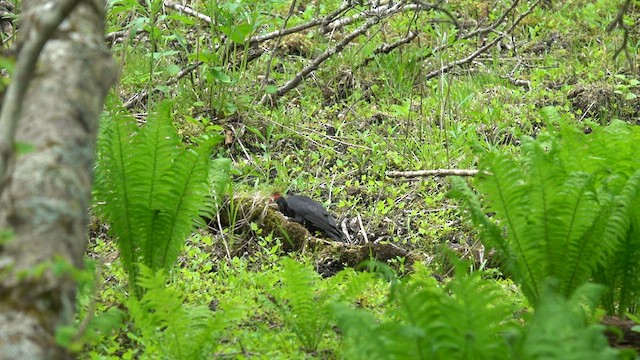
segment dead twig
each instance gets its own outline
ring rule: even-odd
[[[410,30],[406,36],[402,38],[391,44],[383,44],[374,51],[372,55],[366,58],[361,64],[356,67],[361,68],[366,66],[378,55],[383,54],[387,54],[391,52],[397,48],[401,46],[409,43],[416,38],[419,33],[416,31],[412,31]]]
[[[340,8],[320,19],[314,19],[306,23],[301,24],[288,28],[284,28],[270,33],[254,36],[250,38],[249,43],[253,44],[262,42],[276,38],[303,31],[320,25],[325,26],[333,21],[337,17],[352,7],[349,1],[345,1]]]
[[[168,7],[186,14],[197,18],[207,23],[207,24],[211,24],[212,23],[212,19],[208,16],[194,10],[189,7],[177,3],[165,1],[164,6]]]
[[[368,237],[365,229],[364,228],[360,214],[357,214],[357,218],[360,230],[360,234],[361,233],[363,237],[363,242],[366,243],[364,244],[369,243]]]
[[[346,243],[351,244],[352,244],[352,240],[349,234],[347,226],[347,218],[344,218],[341,224],[341,229],[346,239]]]
[[[169,86],[174,84],[187,75],[204,63],[200,61],[185,67],[187,68],[183,69],[171,79],[165,82],[165,85]],[[138,102],[142,101],[148,97],[148,91],[147,89],[135,94],[122,105],[127,109],[132,109]]]
[[[391,3],[379,6],[373,9],[367,10],[364,11],[349,17],[339,19],[326,25],[323,25],[322,32],[324,34],[330,33],[367,18],[385,18],[391,15],[399,12],[435,10],[441,11],[441,10],[438,6],[440,2],[437,4],[427,4],[415,2],[406,5],[406,1],[401,1],[397,3]],[[457,26],[457,21],[452,17],[450,13],[446,11],[442,11],[444,13],[451,17],[454,24]]]
[[[514,0],[510,7],[495,21],[489,26],[484,28],[480,28],[465,34],[458,37],[458,40],[465,40],[481,35],[496,31],[497,28],[505,22],[508,15],[513,11],[514,11],[519,3],[519,0]],[[423,61],[437,53],[444,50],[448,49],[458,43],[454,41],[452,44],[448,44],[436,47],[430,52],[418,58],[417,61]]]
[[[619,26],[623,31],[623,40],[621,45],[616,50],[612,59],[616,59],[621,52],[624,51],[628,62],[631,69],[633,69],[633,59],[630,55],[628,49],[629,28],[624,22],[624,16],[630,6],[631,0],[626,0],[619,10],[614,20],[609,24],[607,28],[607,32],[611,33],[615,28]]]
[[[468,177],[477,175],[479,172],[479,170],[455,169],[437,169],[433,170],[406,171],[386,171],[386,176],[394,178],[401,177],[409,178],[422,177],[432,177],[455,176],[464,176]]]

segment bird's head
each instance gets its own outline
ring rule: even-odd
[[[278,192],[274,192],[272,195],[271,200],[277,204],[279,209],[281,212],[286,213],[287,211],[287,203],[284,197]]]

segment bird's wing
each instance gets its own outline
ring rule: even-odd
[[[328,212],[324,211],[315,211],[305,215],[305,221],[315,228],[322,231],[335,241],[342,241],[342,235],[338,228],[335,220]]]

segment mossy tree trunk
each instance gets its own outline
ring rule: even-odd
[[[55,31],[50,33],[38,59],[19,111],[15,142],[27,150],[15,154],[9,162],[0,196],[0,230],[5,235],[0,245],[0,359],[49,359],[72,358],[69,354],[55,345],[54,334],[57,326],[72,321],[75,301],[75,282],[67,275],[54,274],[51,265],[60,261],[80,268],[86,247],[88,216],[91,195],[92,171],[99,118],[106,94],[115,80],[115,69],[111,55],[103,42],[105,0],[84,0],[70,6],[71,12]],[[50,20],[52,9],[62,6],[65,0],[22,0],[19,51],[28,41],[46,28],[43,24]],[[21,50],[17,62],[26,60]],[[8,106],[6,98],[2,106]]]

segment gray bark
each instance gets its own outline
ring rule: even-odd
[[[13,231],[14,235],[8,242],[0,243],[0,359],[48,359],[71,358],[70,354],[56,346],[53,337],[57,326],[72,321],[75,298],[75,284],[69,277],[54,274],[46,264],[61,260],[81,268],[87,240],[88,211],[91,195],[92,170],[99,117],[107,91],[115,80],[115,68],[110,54],[104,43],[104,0],[86,0],[81,2],[47,42],[42,51],[23,103],[15,140],[33,146],[34,150],[16,156],[9,166],[7,181],[0,197],[0,229]],[[40,20],[57,2],[49,0],[23,0],[21,36],[28,37],[39,31]],[[33,269],[44,264],[46,269],[43,274],[35,273]]]

